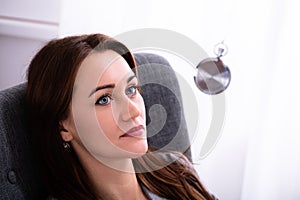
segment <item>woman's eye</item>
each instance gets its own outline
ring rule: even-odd
[[[127,89],[125,93],[126,95],[133,96],[136,94],[138,86],[137,88],[136,84],[135,86],[132,86]]]
[[[110,103],[111,99],[108,95],[103,95],[105,96],[100,97],[96,103],[97,104],[102,105],[106,105]]]

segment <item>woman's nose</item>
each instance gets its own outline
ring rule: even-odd
[[[130,99],[126,99],[128,100],[123,104],[124,107],[122,108],[121,117],[123,121],[127,121],[132,120],[138,117],[141,113],[140,109],[137,103]]]

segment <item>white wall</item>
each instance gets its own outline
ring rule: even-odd
[[[0,90],[13,86],[17,84],[26,80],[26,70],[29,63],[36,50],[44,43],[38,40],[30,39],[23,39],[25,38],[6,36],[0,35],[0,41],[1,45],[0,50],[1,54],[0,55],[1,64],[0,71]]]
[[[50,39],[58,36],[58,27],[60,19],[60,9],[61,5],[59,0],[51,1],[29,0],[0,0],[0,46],[0,90],[10,87],[26,80],[26,69],[32,57],[43,44]]]

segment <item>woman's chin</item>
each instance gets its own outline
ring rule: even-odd
[[[141,156],[145,154],[148,150],[148,144],[146,139],[141,139],[135,140],[137,139],[132,139],[128,138],[128,141],[124,142],[123,140],[124,143],[118,145],[119,150],[121,151],[120,153],[121,157],[136,158]]]
[[[146,152],[147,154],[148,149],[148,145],[145,145],[141,146],[133,148],[128,148],[124,149],[124,150],[128,156],[128,158],[137,158],[145,154]]]

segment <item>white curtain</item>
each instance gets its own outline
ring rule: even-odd
[[[275,1],[272,9],[273,15],[268,22],[270,26],[266,29],[270,38],[269,43],[265,45],[266,53],[266,64],[269,70],[265,74],[265,76],[272,76],[271,83],[261,82],[270,86],[258,97],[266,99],[263,117],[257,132],[252,135],[249,143],[242,196],[244,200],[257,199],[286,199],[293,200],[300,199],[300,128],[299,124],[300,106],[299,107],[300,98],[299,79],[298,48],[300,44],[299,39],[300,32],[297,24],[299,23],[299,7],[297,1]],[[263,68],[266,66],[259,66]]]
[[[216,43],[223,41],[228,45],[229,52],[223,59],[232,71],[232,81],[226,93],[226,120],[223,126],[222,136],[212,152],[196,166],[201,178],[212,192],[224,200],[241,199],[245,200],[260,199],[300,199],[300,130],[299,126],[300,102],[298,51],[300,46],[299,39],[299,13],[297,0],[197,0],[176,1],[166,0],[162,1],[156,0],[143,1],[133,0],[124,1],[120,0],[105,1],[93,0],[80,1],[72,0],[63,0],[60,27],[60,36],[81,33],[99,32],[114,36],[128,30],[140,28],[163,28],[181,33],[193,40],[205,49],[210,56],[214,56],[213,48]],[[196,161],[201,145],[201,140],[194,139],[193,148],[193,154]],[[188,75],[186,79],[191,79],[193,75]],[[205,130],[200,133],[205,134]]]

